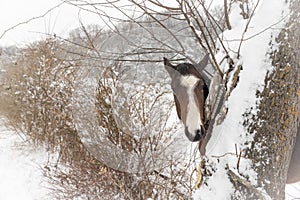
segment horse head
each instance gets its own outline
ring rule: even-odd
[[[207,54],[199,64],[195,65],[188,63],[183,63],[176,65],[172,65],[168,59],[164,57],[164,62],[165,68],[169,74],[171,78],[171,86],[173,91],[177,114],[179,118],[184,124],[184,130],[185,134],[189,140],[193,142],[200,141],[200,145],[206,134],[205,116],[204,111],[205,101],[208,95],[208,88],[204,80],[201,75],[200,70],[206,66],[208,62],[208,56]]]

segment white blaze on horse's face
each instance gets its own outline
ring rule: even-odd
[[[203,121],[201,118],[201,113],[198,100],[194,92],[198,83],[200,79],[193,75],[188,75],[186,76],[181,76],[180,78],[180,82],[181,86],[185,87],[187,92],[187,96],[186,97],[188,100],[187,106],[181,103],[179,104],[188,108],[181,108],[181,110],[186,110],[186,115],[185,119],[183,119],[185,126],[185,133],[189,140],[193,141],[197,141],[201,139],[201,138],[205,136],[205,131]]]
[[[204,106],[205,100],[208,94],[208,89],[196,67],[193,65],[188,63],[184,63],[174,66],[165,58],[164,60],[165,67],[169,74],[172,80],[171,84],[174,95],[174,97],[177,113],[179,118],[183,123],[185,127],[185,133],[190,141],[200,141],[204,138],[206,134],[204,124]]]

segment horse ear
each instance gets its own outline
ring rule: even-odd
[[[163,56],[164,65],[167,66],[168,66],[175,69],[175,65],[174,67],[170,62],[169,59],[168,59],[164,57]]]
[[[171,78],[175,77],[176,73],[178,73],[176,70],[176,66],[172,65],[168,59],[164,57],[163,58],[165,68],[171,77]]]
[[[196,65],[196,70],[197,68],[198,72],[202,73],[203,69],[205,68],[208,63],[209,57],[209,53],[207,53],[201,61]]]

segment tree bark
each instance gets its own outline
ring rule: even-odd
[[[256,115],[248,115],[248,120],[245,120],[245,125],[248,125],[248,133],[255,133],[254,140],[251,144],[251,148],[247,149],[247,157],[253,160],[253,169],[257,172],[258,182],[258,186],[264,189],[272,199],[285,199],[285,187],[289,165],[294,146],[296,136],[299,125],[299,98],[300,94],[299,83],[299,73],[300,53],[299,49],[300,43],[300,24],[297,15],[299,13],[300,1],[291,1],[291,8],[292,14],[287,26],[280,33],[276,40],[280,45],[277,51],[273,52],[271,56],[273,66],[276,68],[265,77],[265,89],[261,92],[257,91],[257,95],[261,100],[258,106],[258,111]]]

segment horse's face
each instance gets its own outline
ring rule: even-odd
[[[170,75],[172,80],[171,85],[174,95],[175,102],[177,113],[179,118],[183,122],[185,129],[185,133],[190,141],[200,141],[205,138],[206,133],[204,125],[204,107],[205,99],[208,93],[207,87],[204,82],[200,74],[195,66],[191,64],[185,63],[174,66],[164,57],[164,63],[166,69]]]

